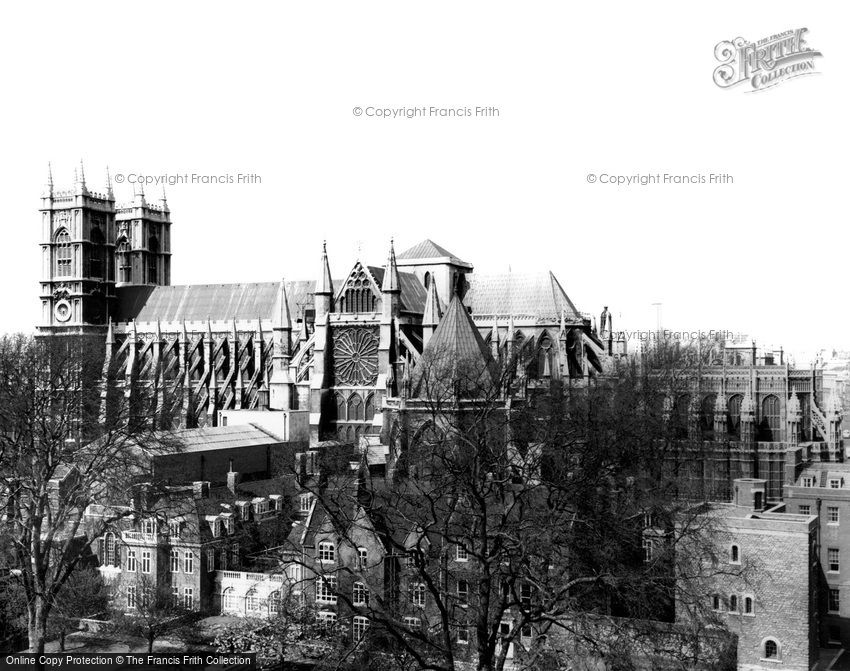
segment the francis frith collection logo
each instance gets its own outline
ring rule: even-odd
[[[815,59],[823,55],[807,45],[804,38],[808,28],[797,28],[753,42],[740,37],[717,44],[715,48],[715,58],[722,63],[714,71],[714,81],[720,88],[729,88],[748,81],[750,92],[763,90],[800,76],[815,74]]]

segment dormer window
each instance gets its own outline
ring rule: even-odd
[[[169,522],[169,535],[173,538],[179,538],[181,528],[181,524],[179,520],[173,520]]]
[[[307,493],[300,495],[299,500],[299,508],[301,512],[309,512],[312,500],[312,494]]]
[[[269,504],[268,500],[264,499],[260,501],[258,501],[254,504],[255,514],[262,515],[269,511]]]
[[[154,535],[156,532],[156,523],[155,519],[151,518],[145,518],[142,523],[142,532],[147,535]]]
[[[227,533],[231,535],[234,531],[234,521],[232,517],[228,517],[226,521],[226,525]]]
[[[804,476],[802,479],[802,486],[805,487],[814,487],[816,482],[815,478],[811,476]]]
[[[841,486],[841,480],[839,479],[830,479],[829,482],[829,488],[834,489],[839,489]]]
[[[213,524],[213,537],[220,537],[222,534],[222,524],[221,520],[216,519]]]

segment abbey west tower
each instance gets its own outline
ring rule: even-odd
[[[42,309],[39,332],[43,334],[91,334],[104,333],[109,319],[114,317],[118,289],[129,285],[166,286],[170,284],[170,215],[164,192],[158,206],[149,205],[142,190],[136,192],[130,204],[116,206],[108,170],[104,194],[88,190],[82,161],[70,190],[54,191],[52,172],[48,170],[48,179],[41,197],[42,253],[42,278],[40,286]]]

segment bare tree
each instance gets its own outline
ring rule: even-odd
[[[364,463],[357,469],[338,470],[325,458],[323,477],[301,480],[318,501],[310,519],[317,537],[332,530],[337,540],[335,562],[322,561],[318,549],[292,548],[292,559],[305,565],[305,592],[313,582],[331,579],[342,611],[369,620],[371,650],[383,650],[418,669],[448,670],[465,661],[480,669],[501,671],[508,662],[530,668],[552,660],[575,666],[586,661],[622,669],[657,657],[682,668],[718,663],[725,645],[700,645],[708,629],[720,625],[711,610],[708,595],[701,593],[706,566],[693,553],[714,551],[715,524],[699,504],[705,497],[702,476],[694,477],[693,469],[702,459],[702,441],[688,439],[689,414],[674,412],[669,403],[692,384],[694,371],[687,359],[674,358],[648,371],[631,362],[618,367],[608,378],[577,386],[549,378],[532,383],[525,377],[526,363],[518,356],[505,358],[501,365],[432,352],[404,384],[410,396],[395,408],[389,474],[374,478]],[[370,534],[384,551],[370,565],[347,560]],[[695,616],[686,630],[674,624],[675,604],[685,599]]]
[[[86,514],[91,505],[126,500],[139,480],[148,480],[152,455],[178,447],[166,432],[154,432],[145,396],[157,394],[154,388],[115,399],[107,409],[101,405],[101,377],[103,357],[98,341],[76,337],[35,339],[23,336],[8,336],[0,339],[0,508],[3,512],[3,526],[0,535],[1,549],[13,558],[14,574],[25,592],[30,649],[39,653],[44,651],[48,620],[64,585],[77,567],[91,556],[91,543],[111,525],[132,512],[125,506],[103,507],[98,515]]]
[[[148,574],[140,574],[133,580],[122,582],[117,595],[116,607],[109,626],[112,631],[142,638],[147,642],[148,653],[152,653],[154,642],[167,632],[177,635],[180,631],[195,615],[195,611],[189,608],[174,595],[168,585],[158,582]]]

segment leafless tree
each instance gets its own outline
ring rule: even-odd
[[[180,449],[168,433],[155,432],[145,404],[146,395],[156,395],[156,389],[126,395],[105,408],[101,405],[101,378],[103,355],[98,342],[80,337],[34,339],[26,336],[7,336],[0,339],[0,509],[3,515],[0,543],[25,594],[30,650],[43,653],[49,617],[66,582],[78,567],[91,559],[91,543],[111,525],[132,512],[125,506],[102,506],[98,515],[89,514],[91,506],[119,500],[125,504],[138,481],[148,480],[152,456],[162,450]]]
[[[344,612],[369,619],[369,654],[394,654],[400,666],[448,671],[464,661],[483,671],[501,671],[508,662],[525,667],[589,664],[622,670],[659,658],[672,668],[717,667],[727,648],[704,589],[706,565],[695,554],[714,552],[716,525],[701,505],[708,493],[694,470],[703,458],[702,441],[688,438],[690,415],[670,402],[689,389],[696,371],[688,358],[671,356],[650,367],[624,361],[609,376],[580,384],[550,378],[530,380],[522,357],[506,355],[500,364],[432,352],[402,384],[409,397],[389,409],[397,423],[391,432],[390,473],[374,478],[364,464],[355,469],[323,459],[323,476],[303,480],[318,502],[313,516],[324,515],[337,538],[338,558],[331,564],[294,549],[292,556],[305,565],[305,591],[315,579],[333,575]],[[384,550],[371,566],[344,560],[370,533]],[[687,602],[693,617],[685,628],[674,623],[676,603]]]

